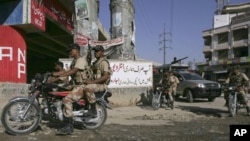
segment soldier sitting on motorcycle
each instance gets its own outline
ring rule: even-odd
[[[90,104],[90,116],[93,117],[97,117],[96,102],[95,94],[93,93],[105,91],[107,89],[110,82],[110,78],[112,74],[112,72],[109,61],[105,58],[104,53],[104,47],[99,45],[92,48],[93,52],[94,50],[94,55],[96,59],[93,63],[92,67],[94,78],[93,80],[86,80],[85,83],[86,85],[83,90],[83,94],[87,96]]]
[[[91,70],[85,58],[81,56],[80,51],[80,47],[78,44],[74,43],[75,44],[71,44],[67,50],[70,55],[73,59],[70,66],[70,70],[67,71],[63,73],[54,73],[54,76],[60,77],[71,76],[72,79],[73,89],[63,100],[64,107],[63,111],[64,117],[64,127],[59,129],[58,129],[56,134],[60,135],[64,135],[73,133],[73,108],[72,104],[74,101],[78,101],[79,99],[83,97],[83,90],[85,86],[85,82],[86,80],[91,78],[92,76],[93,75],[88,73],[89,68]]]
[[[164,93],[166,93],[170,100],[170,103],[172,107],[171,107],[173,110],[173,106],[174,100],[173,95],[175,94],[177,85],[179,82],[178,78],[174,75],[172,71],[168,70],[164,73],[162,80],[161,78],[160,83],[161,84],[162,84],[164,88]]]
[[[227,84],[234,84],[238,86],[238,89],[237,89],[242,97],[243,105],[246,107],[247,113],[250,117],[250,108],[248,104],[247,94],[245,90],[246,90],[246,86],[247,88],[249,84],[249,79],[246,75],[245,73],[241,72],[240,67],[239,65],[238,65],[233,68],[233,72],[231,73],[230,74],[225,82]],[[228,98],[226,98],[226,104],[228,107]],[[226,97],[228,97],[227,95]]]
[[[52,76],[48,79],[47,83],[51,84],[54,83],[61,87],[63,87],[67,85],[68,85],[69,81],[68,82],[68,78],[67,76],[61,77],[56,77]],[[55,67],[54,65],[55,72],[51,73],[55,75],[57,74],[61,74],[66,72],[67,71],[63,68],[64,64],[62,62],[58,61],[59,62],[55,62]]]

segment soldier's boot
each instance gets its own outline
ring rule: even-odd
[[[249,117],[250,115],[250,106],[246,106],[247,114]]]
[[[228,107],[228,101],[227,99],[224,106],[227,107]]]
[[[174,101],[170,101],[170,108],[173,109],[174,109]]]
[[[90,106],[90,111],[89,109],[87,115],[93,118],[96,118],[97,116],[97,114],[96,103],[91,103]]]
[[[168,102],[165,95],[163,95],[163,101],[165,105],[167,102]]]
[[[56,131],[56,135],[65,135],[72,134],[74,130],[73,123],[73,118],[70,118],[64,117],[64,127],[61,128]]]

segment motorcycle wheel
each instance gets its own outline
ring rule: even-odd
[[[234,96],[233,95],[229,95],[228,108],[230,116],[234,117],[237,111],[237,107],[236,109],[237,106],[237,103],[234,102],[236,101]]]
[[[9,103],[3,108],[1,118],[2,125],[8,133],[15,135],[23,135],[28,134],[32,132],[37,129],[41,120],[41,116],[39,108],[36,104],[33,104],[29,105],[29,100],[27,99],[19,99],[21,100],[16,100]],[[27,110],[26,114],[22,119],[22,116],[25,112]]]
[[[98,102],[97,101],[96,106],[97,112],[99,116],[97,117],[98,119],[94,121],[96,122],[90,123],[86,123],[84,124],[84,128],[91,130],[95,130],[103,126],[107,118],[107,111],[104,105],[103,105]]]
[[[160,99],[158,94],[154,94],[152,98],[152,107],[154,110],[158,110],[160,108],[161,104],[160,103]]]

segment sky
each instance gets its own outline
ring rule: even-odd
[[[163,48],[163,39],[164,27],[166,34],[165,39],[169,41],[165,41],[166,47],[166,55],[165,60],[166,64],[170,63],[175,56],[178,59],[185,57],[189,57],[182,62],[186,63],[191,62],[196,63],[205,61],[204,55],[202,52],[204,45],[203,43],[202,32],[213,27],[213,17],[217,7],[216,0],[134,0],[135,10],[135,24],[136,28],[135,35],[136,44],[135,47],[135,52],[138,57],[144,59],[152,61],[163,64],[164,55]],[[109,4],[110,0],[100,0],[100,12],[99,17],[105,28],[109,31],[110,26],[110,17]],[[250,0],[230,0],[230,4],[237,4],[246,2],[250,2]]]

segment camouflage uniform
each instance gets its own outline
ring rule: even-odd
[[[172,91],[173,95],[176,95],[177,87],[178,83],[179,85],[179,80],[175,75],[171,75],[172,83],[171,88],[172,86]]]
[[[58,77],[52,76],[48,78],[48,83],[56,83],[58,86],[63,87],[63,86],[68,84],[68,77],[66,76],[62,77]],[[61,71],[55,72],[58,73],[64,73],[67,71],[63,70]],[[57,81],[55,81],[56,78]]]
[[[105,83],[99,84],[89,84],[85,86],[86,90],[86,93],[89,103],[95,103],[96,101],[95,94],[93,93],[98,92],[99,92],[103,91],[108,88],[108,85],[110,81],[110,77],[109,79],[104,82]],[[93,68],[94,79],[97,79],[101,77],[104,72],[109,72],[111,76],[112,73],[108,60],[107,60],[104,58],[100,58],[99,60],[93,63],[93,67],[92,70]]]
[[[226,81],[226,83],[230,84],[231,83],[235,84],[240,87],[238,87],[239,92],[242,96],[244,103],[246,104],[248,101],[246,93],[246,91],[245,91],[247,86],[246,86],[248,83],[249,79],[244,73],[241,73],[237,74],[233,74],[228,77]],[[229,95],[226,91],[224,99],[225,98],[227,100]]]
[[[72,78],[71,82],[73,85],[73,90],[63,99],[63,103],[65,107],[64,108],[63,113],[64,111],[64,116],[69,117],[73,117],[73,110],[72,105],[73,101],[77,101],[81,98],[83,97],[83,89],[85,85],[84,82],[86,80],[90,78],[92,74],[88,74],[87,72],[88,67],[89,67],[87,62],[83,57],[79,57],[81,58],[75,59],[73,60],[71,64],[70,69],[77,68],[80,70],[78,72],[71,76]]]
[[[163,77],[162,82],[165,92],[168,96],[170,100],[172,107],[173,109],[173,104],[174,100],[173,95],[175,95],[177,87],[177,85],[179,82],[178,78],[171,73],[173,72],[169,72],[166,74],[167,75]]]
[[[169,73],[164,77],[163,78],[162,83],[164,88],[166,92],[169,96],[170,100],[174,101],[173,100],[173,94],[175,95],[178,83],[179,83],[179,81],[177,77],[174,75]]]

